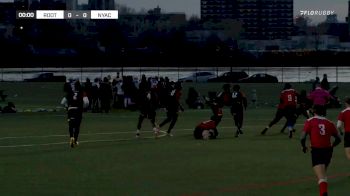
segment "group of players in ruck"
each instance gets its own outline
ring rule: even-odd
[[[305,154],[308,150],[306,143],[306,137],[310,134],[310,140],[313,169],[319,180],[320,196],[327,196],[328,194],[326,170],[332,158],[333,148],[341,142],[341,135],[345,129],[344,140],[345,151],[348,159],[350,159],[350,98],[345,98],[345,104],[346,108],[339,115],[337,125],[326,119],[326,110],[330,101],[334,98],[327,88],[324,83],[316,83],[312,92],[308,94],[304,91],[298,92],[293,88],[291,84],[286,83],[280,94],[280,102],[278,105],[276,114],[274,118],[267,127],[262,130],[261,134],[265,135],[269,128],[270,128],[284,117],[287,121],[281,132],[287,127],[291,139],[295,131],[294,126],[298,117],[303,114],[308,120],[305,123],[302,133],[301,142],[302,150]],[[149,119],[152,125],[155,136],[157,139],[160,133],[160,129],[170,122],[166,135],[172,136],[172,131],[177,121],[179,113],[184,110],[180,103],[180,99],[182,94],[182,85],[178,82],[171,82],[168,80],[154,80],[154,78],[147,78],[143,75],[137,89],[128,89],[133,91],[134,95],[133,101],[137,104],[140,112],[137,125],[136,138],[140,137],[140,132],[144,119]],[[212,115],[209,120],[199,123],[195,128],[193,134],[195,139],[215,139],[219,134],[217,128],[223,116],[223,107],[228,106],[233,117],[236,129],[235,136],[236,137],[243,133],[243,126],[244,112],[247,107],[247,98],[238,85],[224,84],[221,92],[205,97],[206,102],[210,107],[212,111]],[[66,105],[68,113],[68,117],[70,138],[70,146],[74,147],[78,145],[78,139],[81,121],[84,108],[90,108],[94,101],[92,97],[92,104],[87,97],[91,96],[86,93],[86,84],[82,85],[77,81],[72,83],[66,83],[64,88],[66,95],[62,103]],[[167,112],[167,116],[165,120],[157,125],[156,120],[156,112],[159,107],[165,108]],[[112,86],[106,77],[99,88],[105,89],[106,96],[111,99],[111,93]],[[105,104],[101,104],[101,108],[109,112],[109,107]],[[335,138],[332,144],[331,140],[332,136]],[[104,98],[100,96],[101,102]]]

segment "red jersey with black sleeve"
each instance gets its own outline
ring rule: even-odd
[[[326,118],[318,116],[316,116],[309,119],[305,122],[304,128],[303,130],[305,133],[310,135],[310,139],[311,147],[316,148],[327,148],[332,147],[331,140],[331,136],[337,135],[338,133],[336,128],[334,124]]]
[[[343,122],[344,126],[344,131],[350,133],[350,107],[348,108],[347,108],[341,112],[338,116],[338,120],[342,122]]]
[[[215,129],[216,129],[216,125],[215,121],[211,120],[209,120],[207,121],[201,122],[197,127],[204,130]]]
[[[181,98],[182,94],[182,91],[180,90],[176,90],[175,95],[177,101],[179,102]]]
[[[293,89],[285,89],[287,90],[283,90],[280,95],[280,102],[281,108],[285,108],[287,106],[292,107],[296,107],[297,103],[297,99],[298,93]]]

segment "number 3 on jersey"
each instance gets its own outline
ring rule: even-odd
[[[318,127],[319,127],[320,135],[324,136],[325,134],[326,136],[325,125],[323,124],[319,124]]]

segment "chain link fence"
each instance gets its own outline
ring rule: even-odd
[[[173,81],[188,77],[198,72],[208,72],[212,75],[208,77],[216,77],[228,72],[246,72],[249,76],[260,73],[272,75],[277,77],[279,82],[298,82],[300,83],[315,80],[316,77],[323,78],[323,74],[327,74],[329,82],[350,82],[350,67],[308,67],[120,67],[116,68],[104,67],[86,68],[88,67],[74,68],[61,67],[51,68],[42,67],[40,68],[0,68],[0,81],[23,81],[26,79],[32,78],[42,73],[46,73],[50,72],[56,75],[64,75],[68,79],[77,79],[84,82],[88,77],[91,81],[96,78],[101,78],[106,77],[115,78],[132,75],[136,79],[140,79],[142,75],[146,75],[148,77],[167,77]],[[193,82],[204,81],[199,78],[200,76],[194,76]]]

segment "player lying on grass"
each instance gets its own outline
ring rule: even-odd
[[[333,152],[333,148],[341,142],[341,138],[335,126],[332,122],[325,118],[326,112],[326,108],[320,105],[314,105],[313,110],[315,116],[311,118],[306,121],[304,127],[301,137],[301,142],[302,150],[305,154],[308,150],[306,146],[306,139],[307,135],[310,135],[311,151],[313,169],[318,179],[319,188],[320,196],[328,196],[328,189],[327,176],[326,172],[331,160]],[[331,139],[332,135],[335,139],[332,145],[331,143]]]
[[[350,98],[348,97],[347,97],[344,102],[345,102],[345,107],[346,107],[338,116],[338,118],[337,127],[340,133],[343,134],[343,126],[344,128],[344,133],[345,131],[344,138],[344,145],[346,157],[350,160]]]
[[[218,119],[214,119],[216,118],[210,120],[201,122],[199,125],[197,125],[194,131],[194,138],[197,139],[216,139],[217,135],[218,137],[218,132],[216,126],[217,128]]]

